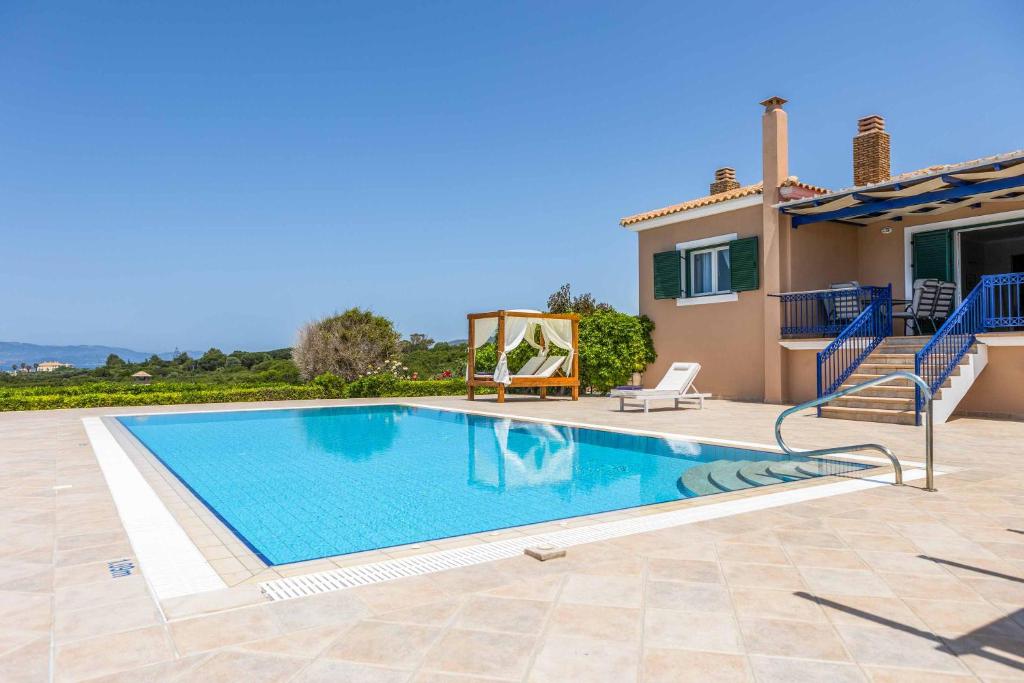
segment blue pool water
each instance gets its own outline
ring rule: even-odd
[[[720,490],[708,485],[705,469],[714,467],[728,475],[742,462],[789,464],[800,460],[768,452],[512,420],[399,405],[180,414],[122,417],[118,420],[268,564],[275,565],[681,499]],[[830,460],[827,474],[850,471],[864,466]],[[686,469],[705,467],[690,474],[693,490],[679,482]]]

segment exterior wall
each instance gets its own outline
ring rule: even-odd
[[[804,349],[798,350],[788,349],[785,353],[785,363],[786,371],[784,389],[785,387],[785,402],[795,404],[817,398],[817,367],[816,358],[818,351],[814,349]]]
[[[988,365],[978,377],[958,406],[954,415],[969,415],[1018,419],[1024,419],[1024,346],[996,346],[988,345]]]
[[[827,288],[832,283],[857,280],[859,272],[859,247],[858,230],[856,226],[832,223],[804,225],[796,229],[788,228],[790,237],[789,291],[797,291]]]
[[[992,220],[999,220],[1000,213],[1024,209],[1024,202],[1007,202],[994,205],[984,205],[978,209],[964,209],[932,216],[908,217],[899,222],[881,221],[875,224],[857,228],[859,261],[858,279],[862,284],[883,285],[892,282],[894,298],[909,298],[905,283],[905,232],[908,228],[959,219],[990,216]],[[887,236],[880,233],[883,226],[893,227],[893,232]]]
[[[737,232],[739,237],[761,236],[761,205],[736,210],[638,232],[640,313],[648,316],[655,324],[653,339],[658,358],[644,373],[644,386],[654,386],[660,379],[672,361],[692,361],[701,363],[702,369],[696,383],[699,389],[717,397],[761,401],[764,396],[764,285],[760,290],[738,293],[738,301],[697,305],[680,306],[672,299],[653,299],[653,254],[674,249],[677,243]]]

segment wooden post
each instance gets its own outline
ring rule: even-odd
[[[501,310],[498,313],[498,323],[496,341],[496,351],[499,358],[504,351],[505,341],[505,311]],[[497,403],[504,403],[505,397],[505,385],[500,383],[497,385]]]
[[[468,333],[467,374],[467,398],[472,402],[475,398],[475,389],[473,383],[475,372],[475,321],[472,317],[468,318],[469,329]]]
[[[578,318],[574,317],[571,321],[573,355],[572,370],[572,375],[577,382],[571,387],[571,398],[575,401],[579,399],[579,394],[580,388],[579,384],[580,380],[579,375],[579,341]]]

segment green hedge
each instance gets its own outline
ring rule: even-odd
[[[133,406],[320,399],[335,398],[408,397],[465,394],[466,384],[462,379],[440,380],[402,380],[385,374],[363,378],[347,384],[335,377],[322,376],[310,383],[301,385],[281,384],[252,387],[215,387],[180,383],[120,384],[113,382],[94,383],[61,387],[53,386],[0,389],[0,411],[35,410],[124,406]]]

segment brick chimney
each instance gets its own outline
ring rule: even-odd
[[[858,186],[882,182],[890,178],[890,136],[885,130],[884,118],[879,115],[872,115],[858,119],[858,133],[853,139],[853,175],[854,185]]]
[[[741,184],[736,180],[735,169],[728,167],[722,167],[715,171],[714,181],[710,186],[710,194],[716,194],[739,188]]]

